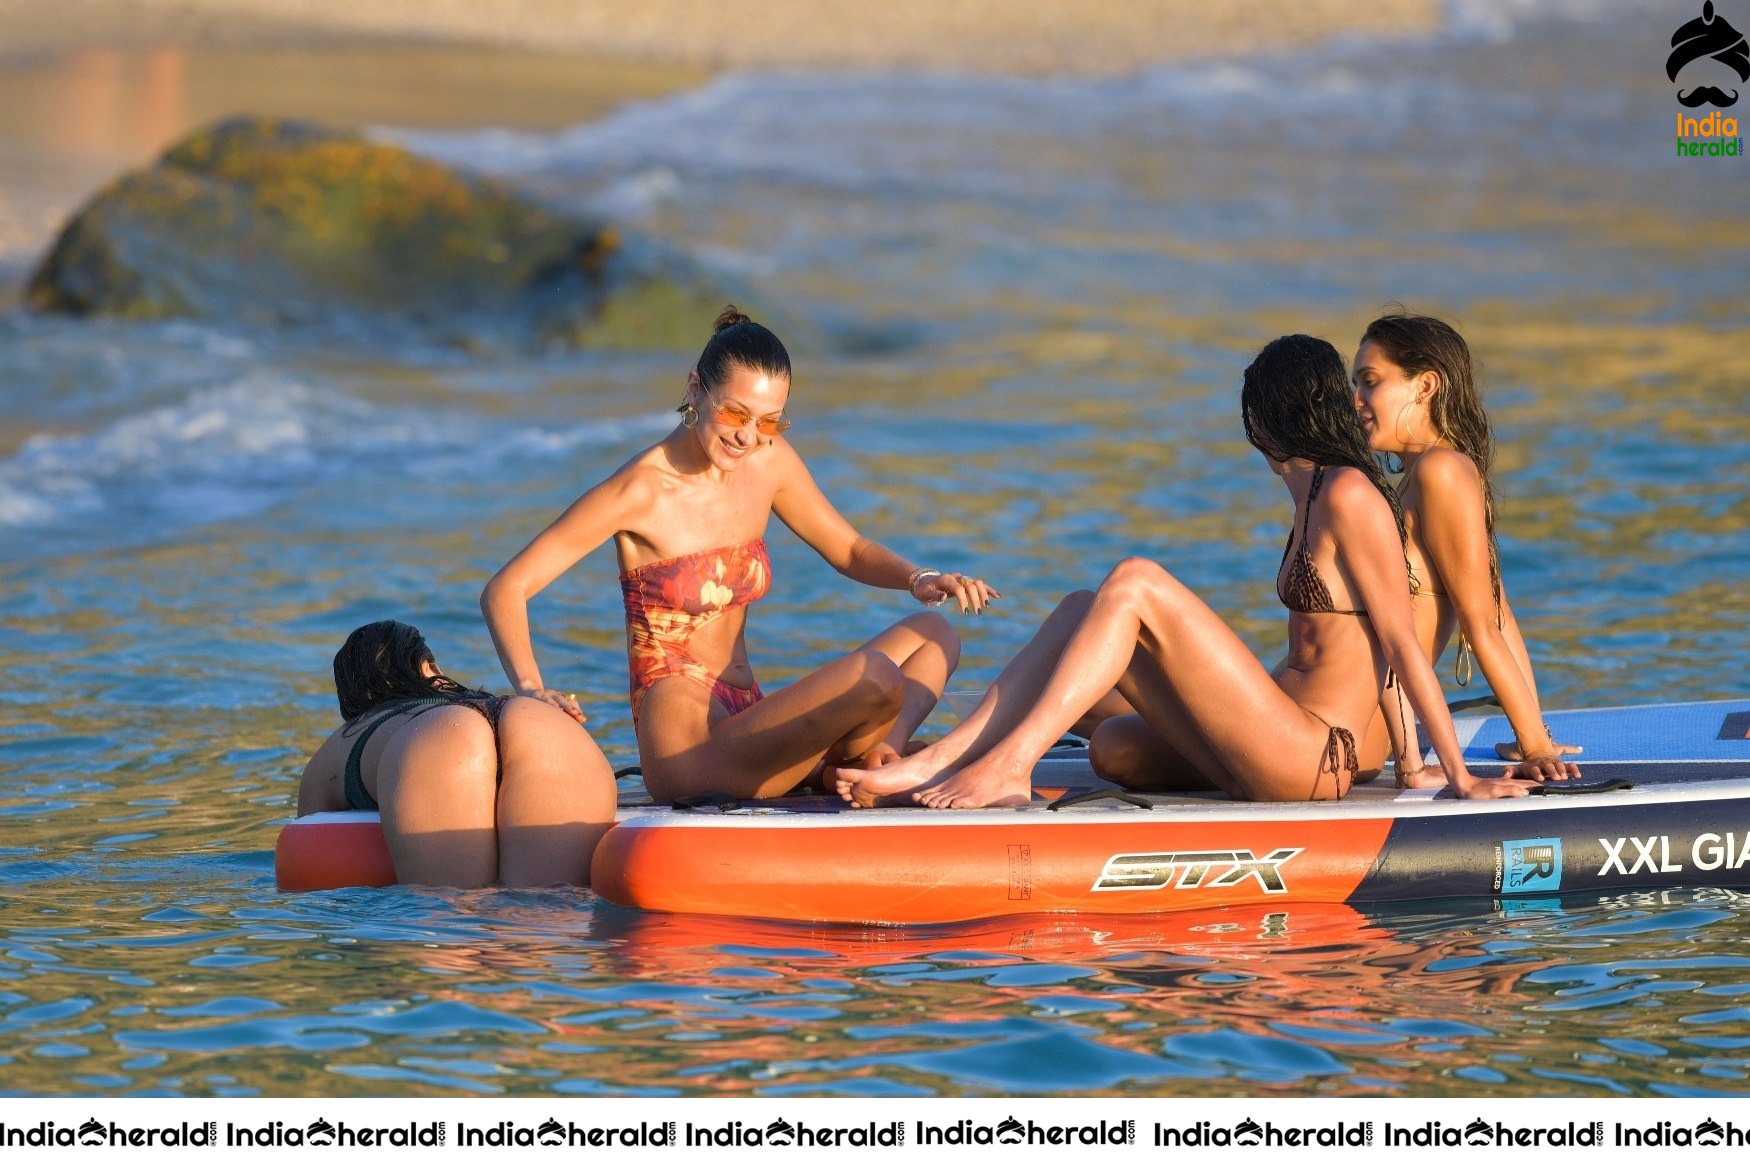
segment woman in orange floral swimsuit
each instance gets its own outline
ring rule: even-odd
[[[687,379],[680,425],[589,491],[495,574],[482,593],[482,610],[507,675],[519,693],[544,700],[583,720],[574,697],[546,687],[534,658],[526,613],[528,600],[611,536],[616,542],[627,621],[632,707],[646,786],[661,800],[714,791],[747,798],[782,795],[825,764],[863,769],[894,761],[936,703],[958,659],[960,641],[948,622],[935,613],[917,613],[890,627],[850,654],[766,697],[749,667],[743,633],[747,606],[767,593],[771,570],[762,535],[773,514],[842,574],[870,586],[906,590],[927,606],[955,599],[963,611],[977,612],[999,595],[979,579],[917,567],[887,548],[859,535],[824,497],[797,452],[783,437],[790,382],[789,356],[777,336],[730,306],[718,317],[713,335]]]

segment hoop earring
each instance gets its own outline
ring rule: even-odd
[[[695,405],[690,401],[683,407],[681,421],[683,426],[689,429],[695,428],[699,420],[699,414]]]
[[[1404,414],[1412,402],[1405,402],[1395,420],[1394,425],[1394,433],[1407,447],[1428,446],[1434,444],[1431,442],[1424,442],[1415,438],[1413,434],[1404,424]]]

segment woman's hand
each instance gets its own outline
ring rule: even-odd
[[[1520,742],[1516,741],[1500,742],[1495,745],[1495,752],[1500,759],[1512,763],[1517,763],[1526,760]],[[1581,754],[1584,750],[1582,746],[1557,743],[1553,742],[1555,755]],[[1578,776],[1577,770],[1572,776]]]
[[[1444,787],[1450,789],[1454,797],[1467,800],[1486,800],[1527,796],[1538,783],[1511,778],[1505,774],[1500,778],[1479,778],[1464,770],[1458,781],[1450,780],[1442,766],[1437,763],[1432,763],[1413,771],[1399,781],[1399,788],[1422,789]]]
[[[543,687],[519,690],[518,695],[532,698],[554,706],[575,720],[579,725],[583,725],[587,719],[578,702],[575,693],[565,693]]]
[[[1560,781],[1580,777],[1582,772],[1577,764],[1561,760],[1557,752],[1535,753],[1522,759],[1517,759],[1515,764],[1503,767],[1502,776],[1541,782],[1548,780]]]
[[[1519,780],[1505,774],[1500,778],[1478,778],[1466,773],[1463,781],[1448,781],[1456,797],[1466,800],[1483,800],[1526,797],[1538,783],[1534,781]]]
[[[978,613],[1001,595],[982,580],[951,572],[947,573],[922,573],[911,586],[911,594],[923,604],[933,606],[942,603],[951,598],[957,601],[962,612]]]

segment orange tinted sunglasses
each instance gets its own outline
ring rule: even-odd
[[[756,418],[742,406],[733,402],[718,402],[713,400],[713,411],[716,419],[721,423],[735,429],[740,429],[753,422],[757,431],[765,436],[776,436],[792,428],[792,423],[781,415]],[[713,396],[712,391],[707,386],[704,390],[709,398]]]

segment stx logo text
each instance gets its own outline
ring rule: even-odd
[[[1248,879],[1255,879],[1266,893],[1281,894],[1288,890],[1280,869],[1304,848],[1277,848],[1260,859],[1249,850],[1203,851],[1115,855],[1109,858],[1091,890],[1104,891],[1173,889],[1220,888],[1236,886]]]

